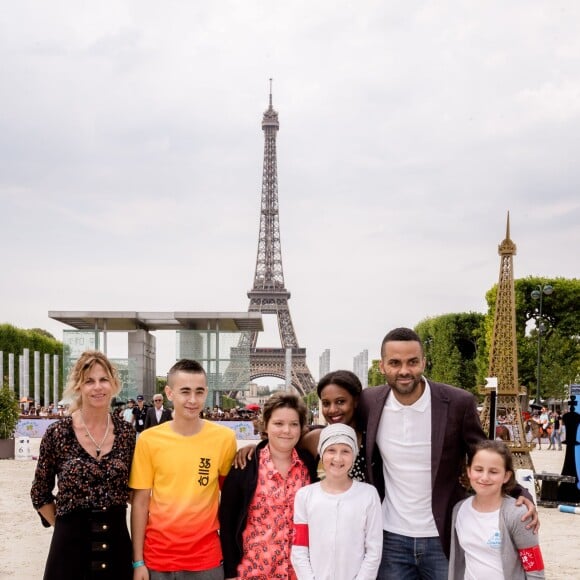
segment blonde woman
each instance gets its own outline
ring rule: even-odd
[[[131,544],[126,522],[126,508],[129,497],[128,480],[135,443],[135,434],[131,426],[116,414],[111,414],[111,399],[121,391],[117,372],[105,355],[96,351],[88,351],[82,354],[71,371],[63,397],[71,402],[65,417],[50,426],[42,440],[39,459],[31,492],[32,501],[46,527],[55,526],[43,580],[76,580],[92,578],[112,578],[119,580],[132,579]],[[52,494],[57,479],[57,494]]]

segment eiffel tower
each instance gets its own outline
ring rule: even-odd
[[[534,469],[530,453],[533,446],[526,441],[523,426],[522,416],[519,399],[519,385],[517,365],[517,354],[515,312],[515,296],[513,272],[513,257],[516,253],[516,245],[510,238],[510,222],[508,213],[507,220],[506,237],[498,247],[498,252],[501,257],[499,279],[496,300],[492,341],[491,342],[488,377],[497,377],[497,390],[496,407],[499,414],[509,417],[507,424],[510,431],[510,440],[506,442],[512,453],[515,469]],[[490,420],[490,394],[487,393],[481,413],[481,421],[485,432],[489,432]]]
[[[291,377],[292,385],[303,395],[314,389],[315,384],[306,362],[306,349],[299,347],[288,304],[291,294],[285,287],[282,263],[279,220],[276,136],[279,127],[278,114],[274,109],[272,103],[272,80],[270,79],[269,108],[263,113],[262,128],[265,136],[259,237],[253,289],[248,292],[249,304],[249,312],[260,312],[264,314],[276,314],[282,348],[256,348],[258,332],[249,332],[244,335],[243,341],[250,349],[250,376],[252,380],[260,377],[273,376],[284,380],[286,376],[286,349],[290,347],[292,354],[292,368]]]

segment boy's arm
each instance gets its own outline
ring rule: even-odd
[[[291,562],[294,569],[299,580],[315,580],[315,576],[311,564],[309,554],[309,538],[307,518],[304,494],[302,489],[297,492],[295,497],[294,512],[294,539],[291,550]]]
[[[225,480],[229,473],[236,456],[237,444],[236,438],[234,433],[231,430],[229,440],[225,441],[221,460],[218,469],[218,481],[219,489],[222,490],[225,482]]]
[[[237,578],[237,568],[242,556],[237,540],[237,533],[243,507],[243,501],[244,491],[247,484],[247,472],[242,471],[230,470],[232,461],[235,454],[237,445],[234,433],[231,431],[231,437],[226,449],[218,474],[220,482],[221,493],[218,514],[220,525],[220,540],[222,548],[224,574],[225,578]]]
[[[133,500],[131,510],[131,530],[133,557],[134,562],[144,561],[144,544],[145,532],[148,516],[151,489],[137,489],[133,491]],[[134,568],[133,580],[149,580],[149,575],[148,570],[145,565]]]
[[[220,525],[220,540],[222,548],[223,560],[223,565],[225,578],[233,578],[237,577],[237,568],[242,556],[237,540],[237,532],[243,506],[243,491],[246,484],[244,477],[240,477],[238,471],[232,471],[226,478],[222,489],[218,513]]]

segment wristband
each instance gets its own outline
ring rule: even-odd
[[[133,570],[139,567],[145,566],[145,562],[143,560],[139,560],[132,563]]]

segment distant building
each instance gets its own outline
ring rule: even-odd
[[[330,349],[326,349],[319,357],[319,381],[323,377],[330,372]]]
[[[354,357],[353,362],[353,370],[354,374],[358,377],[361,382],[363,389],[368,388],[368,350],[366,349]]]

